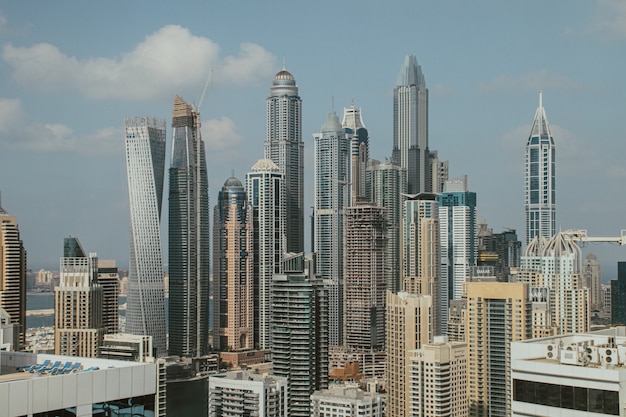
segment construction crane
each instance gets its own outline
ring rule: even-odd
[[[579,230],[571,229],[560,233],[568,239],[572,241],[581,243],[581,247],[582,246],[589,242],[603,242],[616,243],[620,245],[626,245],[626,229],[622,229],[620,236],[606,237],[591,237],[587,235],[587,230]]]

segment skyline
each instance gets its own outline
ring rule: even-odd
[[[621,156],[626,153],[623,74],[626,67],[626,5],[618,1],[574,2],[554,5],[536,1],[510,5],[487,1],[450,7],[433,4],[416,5],[400,1],[356,7],[356,2],[293,5],[283,1],[270,2],[273,7],[251,3],[244,12],[225,3],[188,2],[188,8],[146,2],[87,5],[63,0],[54,4],[38,1],[36,10],[16,2],[0,7],[0,178],[1,206],[17,219],[31,270],[58,268],[62,238],[75,235],[102,259],[116,259],[120,268],[127,269],[129,254],[129,207],[124,160],[124,117],[147,116],[169,120],[171,99],[177,94],[190,102],[198,102],[209,72],[214,71],[201,107],[203,138],[206,142],[211,210],[221,185],[233,172],[240,181],[262,155],[265,132],[265,103],[275,74],[285,65],[296,81],[302,101],[302,132],[304,144],[305,232],[313,194],[313,137],[333,109],[339,114],[353,103],[360,111],[370,139],[370,157],[382,161],[393,152],[392,95],[399,69],[406,55],[415,55],[429,89],[429,147],[450,163],[450,178],[468,174],[469,190],[477,193],[477,216],[495,230],[514,227],[521,241],[524,235],[524,153],[541,89],[557,150],[557,229],[586,228],[591,236],[617,236],[626,223],[623,213],[626,172]],[[583,256],[594,251],[601,263],[604,280],[617,277],[617,261],[626,259],[626,248],[603,244],[584,247]],[[282,19],[279,31],[257,24],[272,19],[277,8]],[[373,24],[362,31],[357,23],[371,20]],[[168,121],[166,133],[169,148],[172,129]],[[138,19],[149,8],[150,18]],[[329,6],[336,19],[327,18]]]

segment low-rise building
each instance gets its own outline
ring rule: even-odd
[[[339,384],[332,385],[327,389],[316,391],[311,396],[311,417],[383,417],[385,414],[385,396],[377,393],[364,391],[360,389],[355,385],[350,385]]]

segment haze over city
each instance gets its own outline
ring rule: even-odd
[[[478,194],[478,216],[497,232],[513,227],[523,237],[524,150],[538,102],[538,91],[543,90],[543,102],[557,147],[557,227],[587,229],[590,236],[617,236],[626,225],[624,192],[626,142],[624,110],[626,55],[626,5],[621,1],[596,1],[503,3],[494,1],[431,3],[405,1],[377,2],[243,2],[235,6],[232,2],[113,2],[90,4],[79,2],[12,2],[0,6],[0,188],[3,208],[17,217],[30,268],[57,269],[64,235],[78,236],[86,249],[127,268],[129,252],[129,217],[124,148],[123,118],[145,115],[167,120],[170,146],[172,99],[177,94],[198,105],[207,76],[213,72],[200,111],[203,122],[202,137],[206,143],[211,207],[216,203],[218,190],[232,173],[241,180],[263,153],[265,134],[265,102],[274,75],[284,65],[295,77],[303,103],[303,139],[305,143],[305,208],[312,205],[313,162],[312,138],[333,109],[340,115],[353,102],[361,111],[370,139],[370,157],[381,160],[392,155],[392,91],[405,54],[416,55],[430,92],[429,147],[450,163],[450,176],[468,175],[470,190]],[[626,259],[626,248],[601,243],[587,246],[602,262],[604,280],[616,277],[616,261]],[[163,230],[167,230],[167,211],[162,216]]]

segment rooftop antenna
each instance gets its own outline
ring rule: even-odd
[[[542,90],[539,90],[539,108],[542,108]]]
[[[235,176],[235,172],[233,168],[231,171],[231,177],[234,178]]]
[[[285,58],[283,55],[283,60],[282,69],[285,70],[286,68],[286,63]]]
[[[332,112],[335,112],[334,97],[333,95],[332,98]]]

